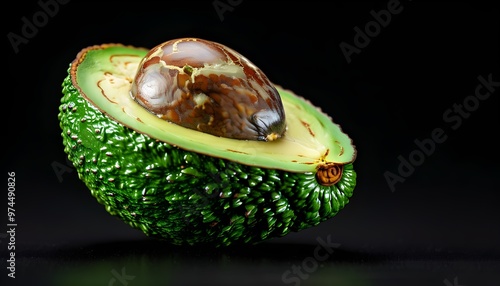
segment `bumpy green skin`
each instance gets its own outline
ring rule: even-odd
[[[110,214],[117,216],[133,227],[142,230],[146,235],[166,240],[177,245],[207,244],[218,247],[244,243],[257,243],[270,238],[283,236],[292,231],[297,231],[314,226],[332,217],[348,203],[356,183],[356,174],[351,164],[345,165],[342,179],[334,186],[326,187],[318,184],[313,173],[292,173],[279,170],[263,169],[186,151],[177,147],[155,140],[109,119],[79,94],[68,75],[62,85],[63,96],[58,113],[65,151],[76,168],[80,178],[90,190],[92,195],[103,205]]]

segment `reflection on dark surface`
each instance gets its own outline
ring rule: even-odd
[[[222,248],[175,246],[156,240],[119,241],[97,244],[66,247],[51,247],[29,248],[18,254],[16,282],[28,282],[32,285],[123,285],[127,286],[142,285],[353,285],[448,285],[453,285],[455,278],[459,285],[495,285],[499,277],[494,271],[500,269],[499,256],[495,254],[486,254],[476,255],[436,252],[422,252],[378,253],[346,250],[341,247],[333,247],[328,250],[326,245],[311,245],[264,243],[253,245]]]

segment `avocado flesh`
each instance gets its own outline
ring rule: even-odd
[[[307,101],[278,86],[287,116],[288,129],[283,139],[272,142],[248,141],[217,137],[166,122],[149,113],[130,98],[129,89],[139,63],[148,50],[120,45],[101,45],[82,51],[70,67],[63,83],[63,96],[59,110],[59,117],[65,151],[77,170],[80,178],[99,202],[105,206],[107,211],[148,235],[165,239],[174,244],[207,244],[218,246],[239,243],[254,243],[314,226],[332,217],[350,201],[356,182],[356,174],[353,167],[356,151],[349,137],[326,115]],[[316,178],[316,170],[324,165],[335,163],[343,166],[342,176],[336,184],[329,186],[322,185]]]

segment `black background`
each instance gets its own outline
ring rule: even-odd
[[[140,285],[160,281],[168,285],[296,285],[281,279],[284,272],[312,257],[319,238],[339,243],[337,250],[299,285],[498,285],[500,278],[494,271],[500,269],[500,212],[497,180],[500,173],[498,165],[499,87],[486,99],[480,101],[460,124],[442,118],[449,109],[474,95],[479,75],[500,83],[499,52],[499,9],[489,5],[471,3],[400,1],[401,12],[392,16],[390,22],[347,62],[340,47],[341,42],[354,45],[355,27],[362,29],[375,18],[369,12],[386,9],[389,1],[328,3],[312,1],[258,3],[234,0],[232,9],[219,14],[211,1],[140,2],[106,4],[69,2],[59,5],[54,15],[38,19],[39,28],[15,49],[8,36],[4,37],[4,55],[8,63],[4,73],[3,147],[2,168],[5,180],[9,171],[16,172],[16,279],[8,278],[5,266],[8,238],[1,236],[2,266],[0,272],[2,285],[23,285],[30,280],[63,285]],[[151,240],[105,212],[70,168],[59,176],[53,166],[66,165],[57,117],[61,87],[68,65],[82,48],[101,43],[120,43],[149,48],[176,37],[198,37],[220,42],[240,52],[261,68],[272,81],[310,100],[333,118],[353,140],[359,153],[354,166],[358,173],[358,183],[351,201],[336,217],[315,227],[255,246],[223,249],[176,247]],[[407,158],[418,148],[414,141],[428,139],[437,127],[448,137],[434,148],[405,180],[390,187],[384,176],[387,172],[397,175],[400,158]],[[23,37],[23,16],[30,21],[43,10],[36,1],[6,8],[4,36],[13,33]],[[7,190],[5,186],[3,205],[1,230],[5,230],[7,222]],[[120,282],[113,273],[123,271],[134,278]]]

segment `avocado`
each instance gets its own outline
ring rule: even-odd
[[[267,136],[265,132],[242,132],[246,134],[254,134],[252,138],[231,137],[252,124],[250,119],[237,128],[238,132],[229,131],[218,134],[192,126],[183,126],[182,120],[173,122],[146,108],[147,98],[141,104],[133,87],[141,83],[139,78],[152,50],[115,43],[92,46],[82,49],[70,64],[62,84],[62,96],[58,116],[64,150],[76,169],[79,177],[99,203],[110,213],[149,236],[177,245],[209,245],[217,247],[239,244],[253,244],[315,226],[333,217],[349,202],[356,184],[356,173],[353,166],[357,153],[353,142],[330,117],[306,99],[278,85],[270,83],[268,91],[274,93],[274,102],[267,99],[267,103],[276,109],[256,109],[247,118],[255,118],[255,112],[269,111],[268,122],[262,126],[274,136]],[[177,65],[189,76],[202,72],[191,62]],[[178,81],[170,83],[185,86],[188,81]],[[218,92],[207,92],[208,96],[219,97]],[[235,73],[227,72],[226,76],[235,79]],[[238,63],[247,58],[242,57],[231,61]],[[195,94],[182,94],[186,99]],[[249,66],[261,71],[248,61]],[[211,114],[226,112],[221,109]],[[252,96],[248,90],[241,93]],[[260,82],[268,78],[258,77]],[[261,95],[265,100],[270,95]],[[249,76],[250,72],[239,76]]]

